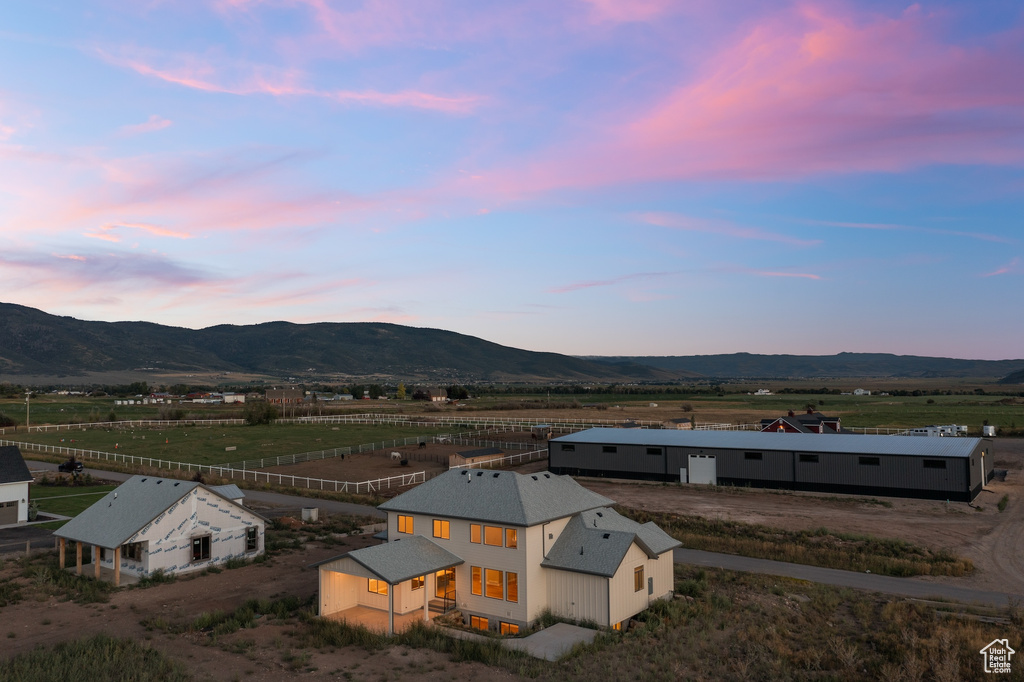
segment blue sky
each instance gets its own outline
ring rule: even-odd
[[[566,2],[239,0],[200,2],[41,2],[0,5],[0,286],[3,300],[90,320],[141,320],[197,328],[221,323],[382,321],[446,329],[521,348],[591,355],[682,355],[732,352],[825,354],[854,351],[996,359],[1023,357],[1024,13],[1018,3],[756,2],[570,0]]]

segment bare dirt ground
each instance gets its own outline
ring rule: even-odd
[[[109,603],[82,605],[52,597],[33,598],[31,588],[26,588],[27,599],[0,609],[0,636],[3,642],[0,660],[32,649],[104,633],[116,637],[127,637],[155,648],[184,663],[198,680],[236,680],[269,681],[300,676],[304,679],[370,679],[465,680],[518,678],[477,663],[453,663],[445,654],[400,646],[373,653],[357,647],[318,651],[314,649],[298,650],[293,634],[302,624],[261,621],[257,628],[241,630],[213,641],[207,633],[169,634],[142,624],[157,618],[174,624],[187,622],[214,610],[232,612],[251,598],[308,597],[317,592],[317,570],[308,565],[374,542],[367,535],[345,539],[346,545],[325,547],[314,544],[264,563],[144,588],[125,588],[113,594]],[[0,566],[0,578],[21,573],[21,565],[9,560]]]
[[[703,490],[696,487],[588,479],[579,479],[584,486],[631,508],[753,523],[791,530],[800,530],[824,527],[830,530],[902,539],[934,549],[941,548],[973,560],[975,572],[966,578],[934,577],[927,579],[981,589],[1024,594],[1024,440],[1004,439],[995,441],[996,469],[1008,469],[1007,480],[991,482],[975,502],[976,509],[963,503],[895,498],[866,498],[862,496],[828,495],[747,489]],[[998,512],[997,504],[1004,494],[1009,497],[1005,512]],[[876,501],[886,501],[891,507],[879,505]]]

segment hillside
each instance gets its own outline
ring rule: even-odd
[[[995,361],[896,355],[877,353],[844,353],[833,355],[814,356],[808,355],[763,355],[740,353],[716,355],[676,356],[593,357],[588,359],[601,362],[643,365],[677,374],[688,373],[710,378],[781,379],[816,378],[898,377],[905,378],[974,378],[995,379],[1024,370],[1024,359]]]
[[[275,376],[312,373],[476,381],[607,381],[672,379],[668,373],[652,367],[598,363],[553,353],[530,352],[447,331],[380,323],[332,323],[298,324],[275,322],[244,326],[223,325],[197,330],[139,322],[95,322],[51,315],[32,308],[0,302],[0,375],[80,375],[84,373],[147,369],[159,372],[204,371],[250,372]]]

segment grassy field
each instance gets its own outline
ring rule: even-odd
[[[69,447],[198,464],[219,464],[320,450],[386,442],[389,448],[391,440],[418,437],[428,438],[439,433],[449,433],[451,429],[409,427],[382,425],[271,424],[258,426],[181,426],[153,429],[112,429],[102,428],[9,434],[5,438],[22,441]],[[236,449],[228,452],[228,446]]]
[[[83,486],[57,486],[33,485],[31,489],[32,500],[37,504],[41,512],[73,517],[79,514],[117,486],[113,485]]]

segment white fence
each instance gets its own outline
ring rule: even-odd
[[[548,454],[548,449],[541,449],[525,453],[515,454],[489,460],[451,466],[450,469],[467,469],[490,468],[497,466],[512,466],[531,461],[547,458]]]
[[[74,457],[80,460],[90,459],[110,461],[169,470],[193,471],[212,474],[233,480],[250,480],[254,482],[274,483],[283,486],[339,492],[358,493],[378,492],[382,490],[423,483],[426,479],[423,471],[360,482],[351,482],[241,469],[229,467],[178,462],[99,451],[6,440],[0,440],[0,446],[13,445],[25,450]]]

